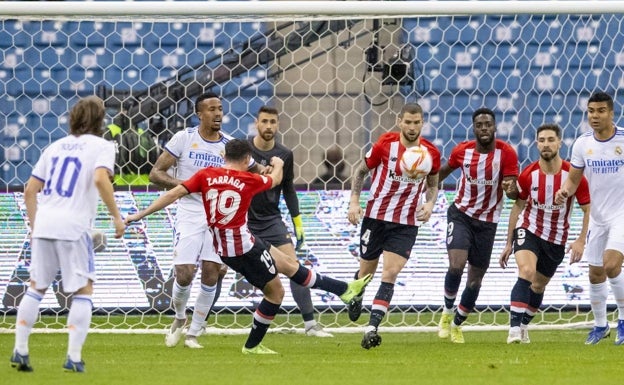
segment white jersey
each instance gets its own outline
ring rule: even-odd
[[[71,135],[50,144],[44,151],[32,171],[32,177],[41,180],[44,185],[42,190],[38,195],[38,202],[35,226],[32,236],[36,238],[41,238],[65,240],[76,240],[91,230],[93,222],[97,212],[99,193],[94,182],[94,173],[97,168],[106,168],[112,176],[115,162],[115,148],[113,143],[94,135],[86,134],[78,137]]]
[[[222,167],[224,163],[225,144],[234,138],[222,132],[221,137],[218,141],[207,141],[200,136],[199,127],[196,126],[191,128],[187,128],[176,133],[165,146],[166,150],[177,159],[177,166],[175,177],[185,182],[198,171],[207,167]],[[193,193],[183,197],[178,201],[177,212],[177,220],[181,219],[202,225],[207,225],[206,216],[200,193]],[[256,163],[252,161],[250,167]]]
[[[622,205],[622,193],[624,189],[624,130],[617,127],[614,136],[607,140],[601,141],[595,139],[592,131],[587,132],[580,136],[575,142],[572,150],[571,165],[576,168],[583,169],[589,184],[591,200],[590,218],[598,224],[608,224],[621,221],[624,214],[624,205]]]

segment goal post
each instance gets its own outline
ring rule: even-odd
[[[69,108],[82,96],[96,94],[105,99],[109,124],[122,110],[134,124],[153,137],[160,148],[179,128],[197,124],[192,102],[203,91],[212,90],[222,95],[225,112],[222,131],[241,138],[254,134],[254,118],[260,105],[271,104],[280,110],[280,141],[295,152],[295,175],[308,246],[298,255],[321,273],[348,280],[357,268],[358,229],[346,221],[350,172],[381,133],[394,129],[398,110],[407,101],[420,102],[426,114],[423,136],[435,143],[446,159],[455,145],[472,137],[471,112],[484,105],[496,111],[497,136],[516,147],[522,168],[538,158],[534,130],[543,123],[558,123],[563,129],[562,157],[567,158],[574,139],[588,128],[585,112],[587,98],[596,89],[611,93],[618,107],[623,104],[624,68],[624,1],[469,1],[410,2],[394,1],[306,1],[104,2],[64,2],[5,2],[0,9],[0,134],[3,146],[0,161],[0,246],[0,329],[12,331],[12,317],[28,282],[29,234],[21,190],[44,147],[67,133]],[[108,249],[95,257],[99,274],[93,301],[100,321],[94,321],[94,328],[121,332],[162,330],[170,321],[173,207],[149,217],[121,240],[115,240],[103,206],[94,226],[108,235]],[[394,330],[433,329],[443,301],[443,285],[447,262],[445,245],[446,209],[454,196],[455,173],[439,197],[433,218],[421,228],[409,262],[398,278],[390,314],[381,326]],[[570,327],[589,321],[587,265],[569,265],[564,262],[548,287],[536,327]],[[503,247],[510,207],[508,200],[500,222],[490,266],[474,313],[466,323],[477,328],[505,327],[510,292],[516,277],[515,264],[502,271],[496,262]],[[259,300],[259,291],[229,271],[209,325],[234,331],[249,327],[249,313]],[[345,322],[345,309],[338,298],[323,292],[313,292],[313,302],[323,324],[332,330],[354,331],[361,324]],[[116,198],[125,213],[145,206],[160,194],[155,186],[117,186]],[[57,282],[41,304],[50,330],[58,328],[69,301]],[[302,328],[302,321],[285,280],[286,296],[278,328]],[[576,208],[571,225],[571,241],[580,233],[581,212]],[[379,273],[366,293],[364,304],[370,304],[379,284]],[[195,281],[189,305],[193,305],[200,282]],[[285,223],[291,223],[284,204]]]

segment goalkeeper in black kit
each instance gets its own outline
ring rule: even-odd
[[[272,107],[264,106],[259,109],[256,120],[257,135],[249,139],[254,160],[263,166],[268,166],[272,157],[278,157],[284,161],[283,179],[280,184],[271,189],[255,195],[248,213],[248,226],[253,235],[276,247],[293,259],[297,258],[296,253],[303,245],[305,239],[304,232],[297,195],[294,186],[294,169],[293,152],[275,140],[279,127],[278,110]],[[323,330],[322,326],[316,322],[311,297],[310,289],[291,281],[291,287],[292,295],[302,315],[306,335],[317,337],[333,337],[333,335]],[[296,239],[296,250],[291,239],[291,234],[283,221],[279,206],[282,193],[293,222]]]

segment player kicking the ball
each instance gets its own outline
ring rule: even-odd
[[[273,319],[279,310],[284,294],[284,289],[277,274],[281,273],[302,286],[329,291],[339,296],[343,302],[348,303],[356,296],[361,294],[371,278],[370,275],[349,283],[323,276],[302,266],[295,260],[289,258],[278,249],[252,236],[247,226],[247,214],[253,195],[274,187],[281,182],[283,171],[283,161],[276,156],[271,159],[272,170],[265,176],[251,173],[247,171],[251,155],[251,149],[247,141],[235,139],[225,144],[225,165],[221,168],[209,167],[199,171],[186,181],[158,198],[145,209],[126,218],[126,224],[136,221],[167,206],[185,195],[196,192],[201,193],[209,227],[213,235],[214,245],[223,262],[236,271],[242,274],[249,282],[263,291],[264,297],[257,307],[253,317],[253,324],[248,338],[242,350],[244,354],[277,354],[272,350],[264,347],[261,343]]]

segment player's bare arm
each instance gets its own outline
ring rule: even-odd
[[[155,200],[145,209],[133,214],[128,215],[125,220],[126,225],[132,222],[137,221],[149,215],[166,207],[177,200],[184,196],[189,194],[188,190],[182,185],[179,185],[166,192]]]
[[[501,185],[508,199],[516,200],[518,196],[518,190],[516,180],[517,182],[517,177],[515,176],[505,176],[502,181]]]
[[[439,173],[438,171],[438,175],[439,183],[441,183],[456,169],[451,168],[447,162],[446,164],[445,164],[441,167]]]
[[[513,234],[514,230],[516,227],[519,215],[524,208],[527,200],[517,199],[512,207],[510,214],[508,225],[506,243],[499,257],[499,263],[500,267],[504,269],[507,267],[509,258],[512,252]]]
[[[115,229],[115,238],[120,238],[123,236],[125,229],[125,225],[115,201],[114,194],[114,189],[109,179],[110,175],[109,171],[105,168],[96,168],[94,175],[94,182],[101,198],[103,202],[106,206],[110,215],[112,216]]]
[[[171,189],[179,185],[182,181],[178,179],[171,176],[167,171],[173,166],[177,163],[177,159],[166,150],[161,153],[149,174],[149,181],[159,186],[164,188]]]
[[[556,192],[555,197],[555,204],[563,204],[567,198],[573,195],[578,187],[581,181],[583,174],[583,170],[571,166],[568,173],[568,177],[565,181],[560,189]]]
[[[587,235],[589,220],[590,204],[579,206],[583,212],[583,216],[582,227],[577,239],[569,245],[567,250],[570,254],[570,264],[579,262],[581,259],[584,251]]]
[[[25,203],[30,224],[31,232],[35,229],[34,228],[37,210],[37,195],[44,185],[43,181],[40,180],[31,176],[28,181],[25,187],[24,192],[24,203]]]
[[[438,173],[433,175],[428,175],[426,181],[427,185],[426,194],[425,192],[426,201],[419,210],[417,214],[417,219],[420,221],[427,222],[430,218],[432,214],[435,203],[437,199],[439,188],[438,190],[439,178]]]
[[[270,174],[272,167],[269,165],[265,167],[260,164],[256,162],[248,171],[254,173],[262,175],[266,175]]]
[[[348,212],[348,219],[350,223],[357,225],[362,215],[362,209],[359,202],[362,189],[363,189],[364,181],[370,170],[367,166],[365,161],[363,159],[360,164],[355,168],[352,179],[350,202]]]

